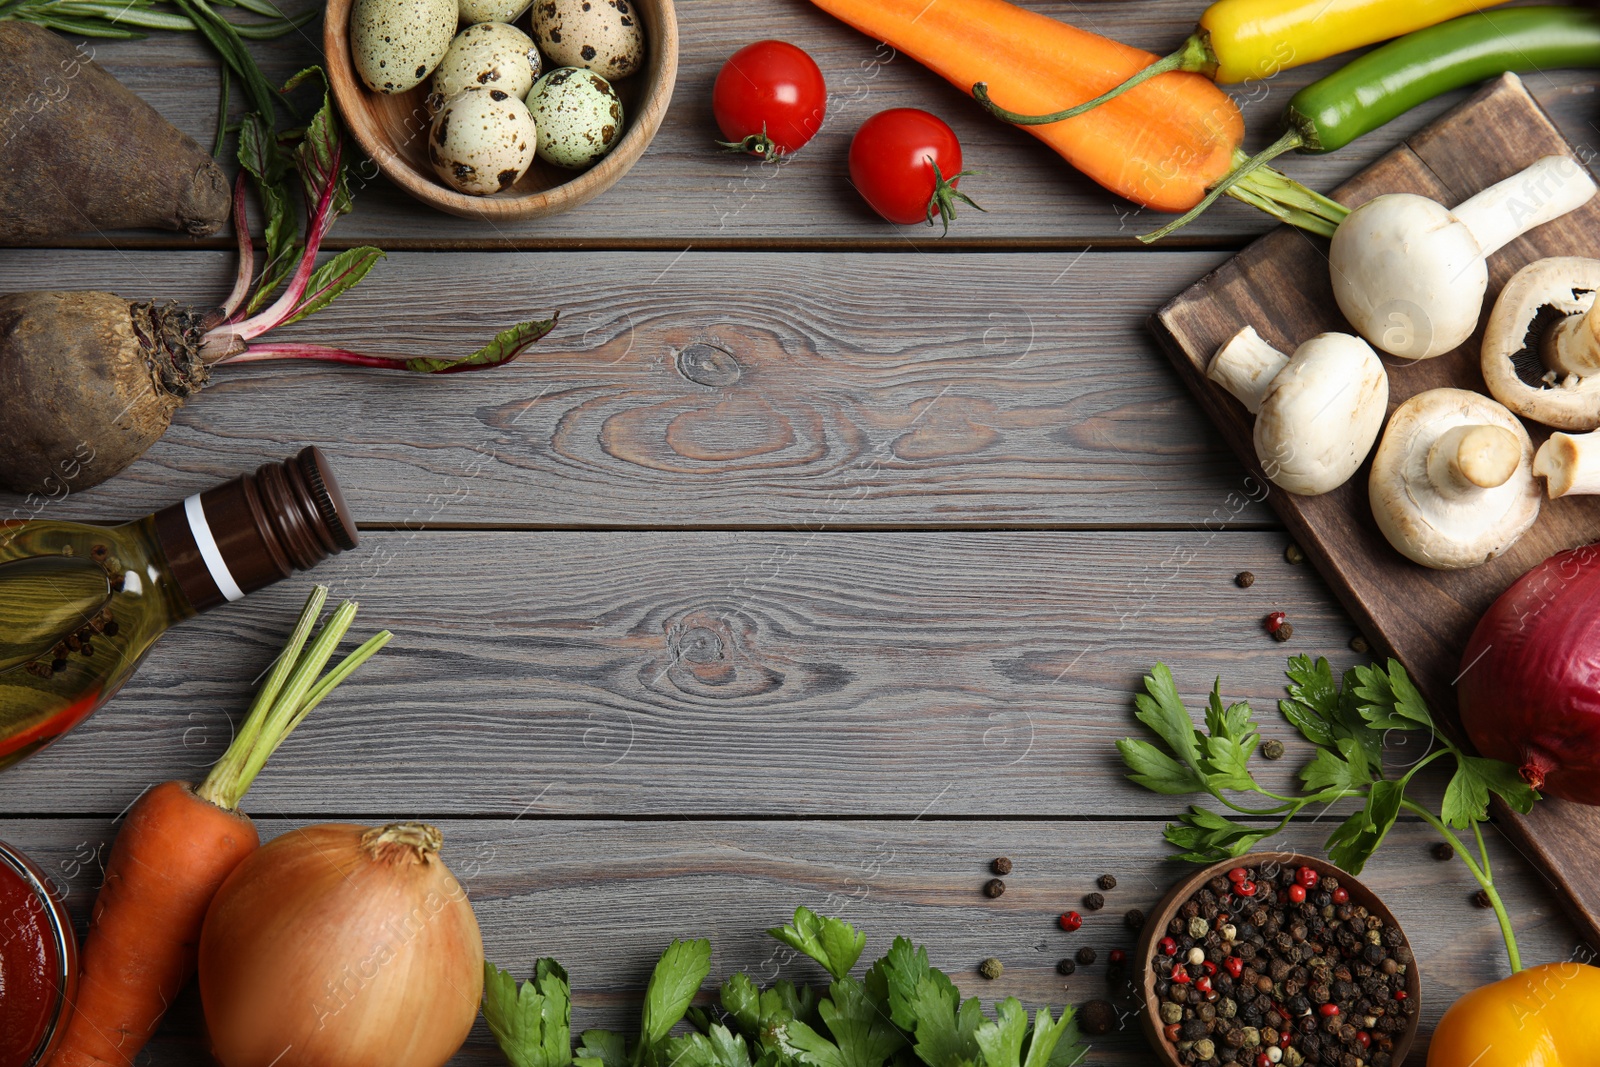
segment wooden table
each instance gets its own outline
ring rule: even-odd
[[[1152,252],[1133,240],[1157,221],[1108,196],[1022,133],[984,120],[958,92],[795,0],[683,0],[683,70],[667,123],[641,165],[600,201],[551,221],[493,227],[426,212],[380,179],[364,185],[329,244],[379,243],[392,253],[359,290],[284,336],[446,354],[469,352],[500,324],[561,308],[561,328],[523,361],[493,374],[423,380],[308,365],[225,369],[147,457],[114,482],[51,506],[55,516],[95,521],[137,516],[313,441],[332,453],[366,537],[314,576],[363,604],[358,630],[391,627],[398,638],[288,743],[248,799],[267,836],[313,821],[427,819],[444,829],[448,858],[474,897],[492,960],[521,972],[548,953],[572,970],[578,1027],[628,1024],[652,960],[670,936],[712,936],[715,980],[736,969],[815,980],[816,969],[775,954],[761,932],[802,903],[858,922],[879,954],[894,933],[915,936],[969,993],[1059,1004],[1103,995],[1102,964],[1061,980],[1053,964],[1081,946],[1130,947],[1121,912],[1151,905],[1182,868],[1164,861],[1160,829],[1178,805],[1125,784],[1112,742],[1136,729],[1128,695],[1160,657],[1196,702],[1216,674],[1291,751],[1265,778],[1287,784],[1305,748],[1273,709],[1286,653],[1312,652],[1347,667],[1353,627],[1313,570],[1283,561],[1287,539],[1146,333],[1145,316],[1259,232],[1266,222],[1230,202]],[[50,751],[0,778],[0,833],[59,875],[83,919],[118,815],[151,781],[198,775],[220,752],[310,584],[304,575],[175,630],[113,705]],[[1422,962],[1427,1025],[1463,990],[1506,973],[1497,930],[1462,865],[1433,862],[1425,825],[1403,821],[1366,874],[1404,922]],[[955,125],[977,174],[963,185],[990,213],[965,212],[949,236],[881,224],[847,186],[843,163],[853,129],[876,110],[905,104],[933,109]],[[828,126],[792,163],[766,167],[713,152],[709,86],[727,54],[764,35],[791,39],[816,55],[835,95]],[[128,295],[217,300],[231,281],[230,240],[104,234],[0,256],[0,288],[106,288]],[[188,40],[95,46],[103,64],[199,140],[212,138],[217,77],[209,56]],[[1580,946],[1540,875],[1495,836],[1495,864],[1529,960],[1566,959]],[[1203,10],[1201,0],[1032,6],[1135,44],[1166,50]],[[1312,186],[1331,188],[1460,97],[1438,101],[1346,151],[1284,166]],[[1561,73],[1527,81],[1576,144],[1594,141],[1593,79]],[[207,1062],[196,997],[183,998],[146,1060],[165,1066]],[[1293,89],[1330,68],[1326,63],[1241,92],[1259,140]],[[274,78],[318,60],[315,27],[256,50]],[[1053,924],[1109,871],[1121,884],[1073,936]],[[1133,1027],[1096,1042],[1092,1063],[1146,1062]],[[1014,859],[1003,898],[982,896],[990,858]],[[1259,624],[1275,608],[1293,618],[1293,642],[1278,646]],[[481,1025],[457,1063],[500,1062]],[[1287,841],[1315,849],[1331,826],[1306,822]],[[999,982],[974,973],[990,954],[1007,963]]]

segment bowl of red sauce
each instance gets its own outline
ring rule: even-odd
[[[66,1026],[68,1007],[75,996],[77,977],[77,942],[69,916],[43,873],[20,852],[0,841],[0,1067],[36,1067],[48,1060]]]

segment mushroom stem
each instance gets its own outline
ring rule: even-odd
[[[1443,496],[1459,496],[1504,485],[1516,471],[1522,457],[1521,443],[1515,434],[1501,426],[1462,424],[1447,430],[1430,447],[1427,459],[1429,479]]]
[[[1539,449],[1535,456],[1532,469],[1535,476],[1545,477],[1548,496],[1553,499],[1572,494],[1585,495],[1600,494],[1600,431],[1573,436],[1563,432],[1555,432]]]
[[[1586,313],[1571,315],[1549,329],[1541,342],[1541,355],[1546,366],[1560,378],[1575,376],[1582,378],[1600,374],[1600,300],[1596,300]]]
[[[1595,183],[1581,164],[1568,155],[1550,155],[1542,158],[1526,169],[1480,192],[1455,209],[1454,214],[1470,230],[1486,258],[1525,233],[1581,207],[1595,194]]]
[[[1289,357],[1262,339],[1252,326],[1245,326],[1217,351],[1207,371],[1207,376],[1237,398],[1251,414],[1259,414],[1267,393],[1274,379],[1289,364]]]

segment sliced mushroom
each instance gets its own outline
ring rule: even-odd
[[[1375,455],[1369,485],[1370,504],[1380,529],[1397,550],[1419,564],[1438,569],[1460,569],[1480,565],[1502,553],[1535,522],[1540,506],[1540,492],[1532,470],[1533,446],[1519,419],[1499,403],[1472,391],[1443,388],[1418,393],[1395,410]]]
[[[1595,292],[1600,289],[1600,260],[1577,257],[1556,257],[1537,261],[1523,268],[1505,285],[1488,323],[1481,358],[1483,376],[1492,394],[1511,410],[1534,421],[1559,429],[1585,431],[1600,428],[1600,309],[1596,308]]]
[[[1300,495],[1319,495],[1346,483],[1366,458],[1382,426],[1388,399],[1388,378],[1381,362],[1367,343],[1349,334],[1326,333],[1306,341],[1290,358],[1262,339],[1252,327],[1246,326],[1218,350],[1206,375],[1240,400],[1257,417],[1252,437],[1258,458],[1269,479],[1286,491]]]
[[[1552,155],[1472,197],[1453,211],[1431,199],[1413,194],[1383,194],[1357,207],[1335,230],[1329,254],[1334,294],[1340,308],[1359,334],[1381,350],[1406,358],[1430,358],[1449,352],[1464,343],[1477,327],[1488,284],[1486,258],[1523,233],[1582,206],[1596,193],[1596,186],[1584,166],[1568,155]]]

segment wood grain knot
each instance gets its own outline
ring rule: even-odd
[[[666,624],[665,670],[656,669],[658,678],[683,695],[720,701],[747,699],[776,691],[784,685],[785,674],[758,661],[756,652],[758,631],[756,620],[737,610],[693,609],[680,614]]]
[[[731,386],[737,383],[742,375],[742,366],[732,352],[720,346],[705,342],[694,342],[680,351],[677,358],[678,371],[688,380],[707,387],[719,388]]]

